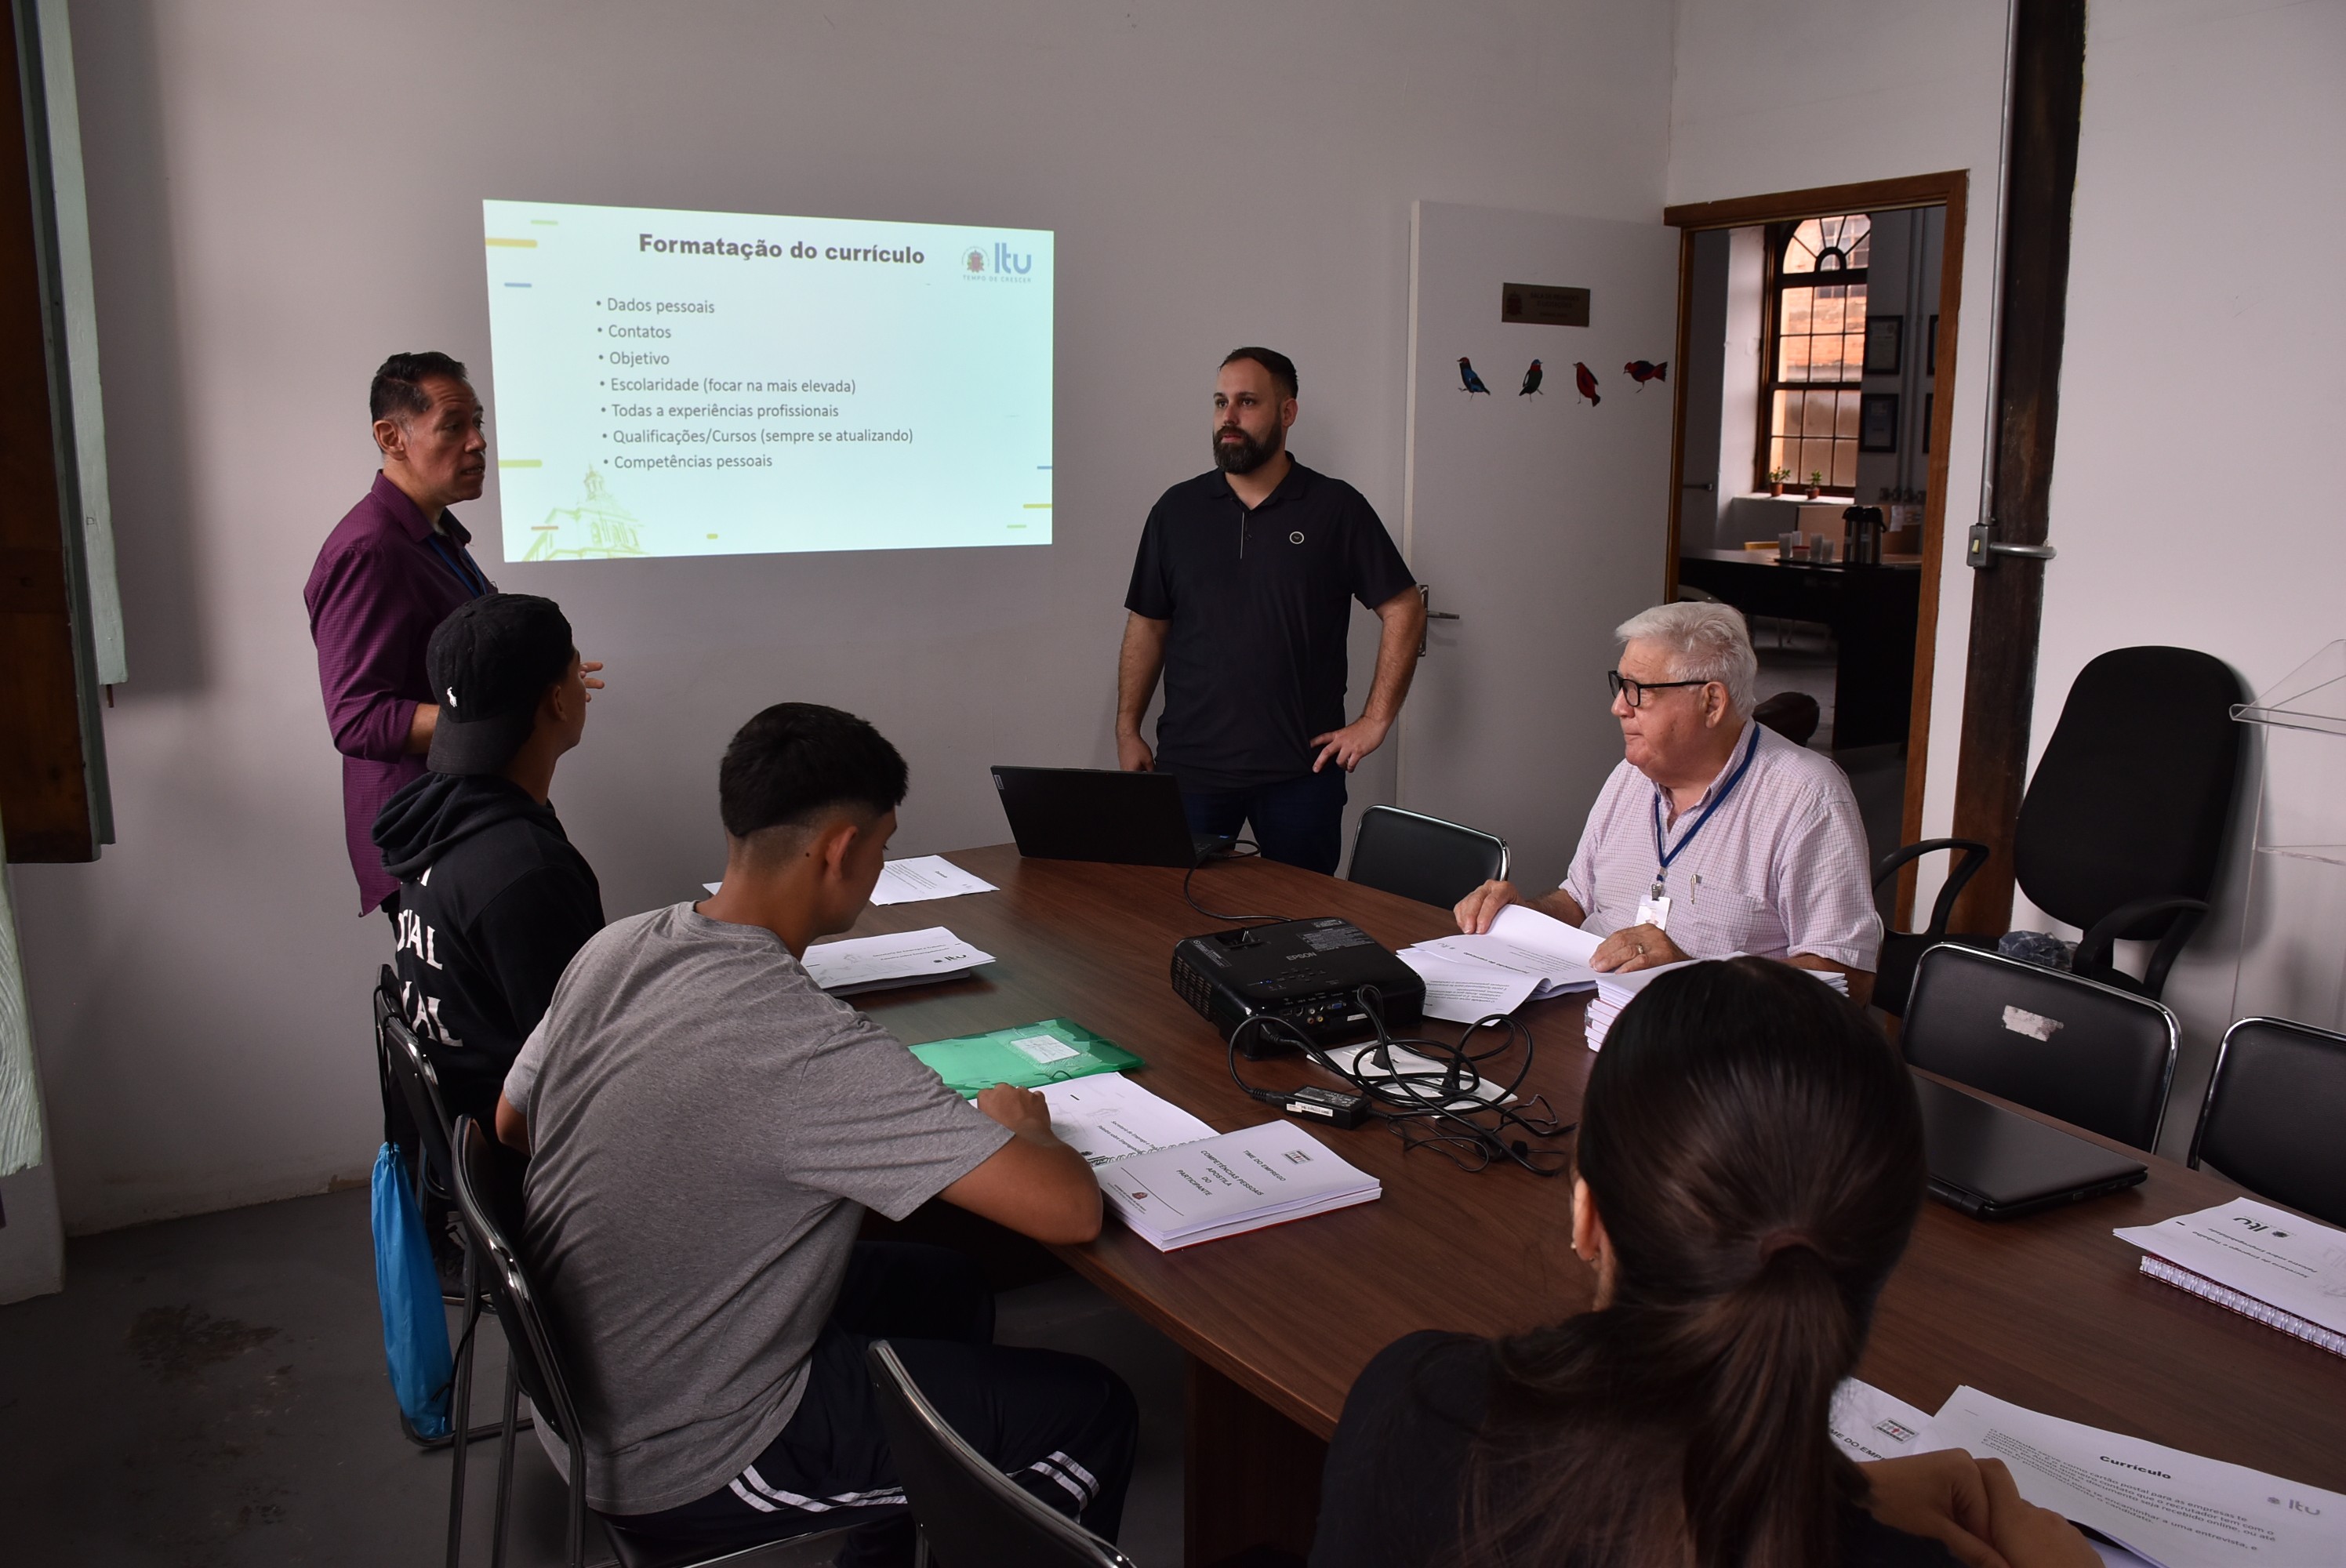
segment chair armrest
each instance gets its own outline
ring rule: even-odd
[[[2104,915],[2081,937],[2074,962],[2076,967],[2108,967],[2113,945],[2121,932],[2159,914],[2172,911],[2176,917],[2159,941],[2147,969],[2143,983],[2149,996],[2158,998],[2169,967],[2210,907],[2205,901],[2179,896],[2162,896],[2134,900]]]
[[[1991,855],[1990,848],[1980,841],[1952,838],[1922,840],[1884,853],[1873,869],[1872,885],[1876,892],[1903,867],[1927,854],[1945,850],[1960,851],[1962,856],[1949,874],[1933,905],[1929,924],[1922,933],[1934,939],[1944,935],[1954,901]]]

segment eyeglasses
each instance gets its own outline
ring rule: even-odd
[[[1676,687],[1703,687],[1713,683],[1708,680],[1683,680],[1661,682],[1643,682],[1621,676],[1617,670],[1607,670],[1606,677],[1613,696],[1625,701],[1631,709],[1641,708],[1647,693],[1654,690]]]

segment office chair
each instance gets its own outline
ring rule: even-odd
[[[2235,1022],[2224,1035],[2187,1161],[2195,1169],[2205,1160],[2249,1190],[2333,1225],[2346,1226],[2346,1144],[2341,1143],[2340,1129],[2346,1126],[2346,1035],[2277,1018],[2253,1017]]]
[[[1130,1559],[1114,1546],[1012,1482],[949,1426],[920,1390],[888,1342],[882,1339],[868,1345],[865,1362],[879,1397],[882,1420],[905,1493],[922,1534],[921,1560],[933,1547],[945,1568],[1137,1568]]]
[[[2137,647],[2105,652],[2080,670],[2025,796],[2014,829],[2014,864],[2018,886],[2039,909],[2085,932],[2071,964],[2074,973],[2157,1000],[2173,962],[2206,913],[2237,786],[2241,730],[2229,710],[2247,697],[2231,668],[2208,654],[2173,647]],[[1986,860],[1987,847],[1974,840],[1950,839],[1907,846],[1884,856],[1874,871],[1876,890],[1908,862],[1943,849],[1963,853],[1924,932],[1887,933],[1877,967],[1874,1004],[1900,1013],[1915,963],[1924,950],[1950,939],[1944,926],[1955,893]],[[2115,967],[2111,950],[2117,940],[2156,941],[2157,945],[2139,980]]]
[[[1504,840],[1445,820],[1389,806],[1374,806],[1364,811],[1357,830],[1347,880],[1448,910],[1484,881],[1504,878],[1511,860]]]
[[[1929,949],[1916,968],[1900,1040],[1908,1063],[2143,1150],[2153,1147],[2161,1124],[2180,1036],[2177,1020],[2161,1003],[2116,987],[1953,942]]]
[[[507,1330],[510,1349],[505,1399],[492,1563],[504,1561],[520,1394],[526,1393],[540,1420],[546,1422],[566,1451],[569,1494],[565,1560],[570,1568],[584,1568],[586,1522],[591,1511],[585,1501],[584,1459],[569,1367],[534,1278],[515,1245],[522,1221],[521,1159],[496,1145],[469,1115],[457,1119],[453,1171],[456,1202],[484,1282]],[[646,1536],[597,1512],[619,1568],[699,1568],[765,1552],[783,1541],[809,1542],[817,1537],[848,1533],[844,1529],[821,1525],[745,1546],[680,1543]]]
[[[1751,715],[1754,721],[1775,731],[1796,745],[1806,746],[1814,736],[1821,722],[1821,706],[1813,697],[1799,691],[1778,692],[1756,705]]]

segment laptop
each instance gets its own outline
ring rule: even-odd
[[[1169,774],[1123,770],[994,766],[992,774],[1019,851],[1025,857],[1190,868],[1232,846],[1230,836],[1194,833],[1189,826],[1176,779]]]
[[[1997,1220],[2016,1217],[2128,1187],[2147,1179],[2147,1168],[2141,1162],[1916,1074],[1912,1077],[1923,1113],[1930,1196],[1978,1219]]]

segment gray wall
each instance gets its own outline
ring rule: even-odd
[[[75,22],[131,673],[107,723],[121,840],[95,867],[23,867],[15,880],[66,1223],[81,1231],[309,1190],[362,1173],[378,1135],[364,994],[385,931],[358,917],[300,592],[319,540],[372,475],[362,388],[386,351],[431,345],[489,365],[478,205],[483,196],[1054,228],[1061,269],[1056,544],[1043,550],[786,556],[502,568],[501,585],[558,597],[611,679],[556,796],[616,915],[686,895],[719,864],[712,769],[725,735],[757,707],[787,697],[831,701],[867,714],[907,750],[915,780],[898,844],[910,853],[1004,838],[983,769],[992,760],[1106,764],[1120,596],[1140,518],[1163,486],[1206,465],[1206,398],[1220,351],[1250,340],[1287,348],[1304,378],[1298,454],[1357,484],[1398,526],[1408,203],[1413,197],[1654,220],[1668,155],[1672,15],[1667,7],[1297,4],[695,5],[409,3],[393,11],[279,0],[76,5]],[[1355,776],[1356,801],[1390,793],[1389,755]],[[495,489],[466,515],[494,542]]]

